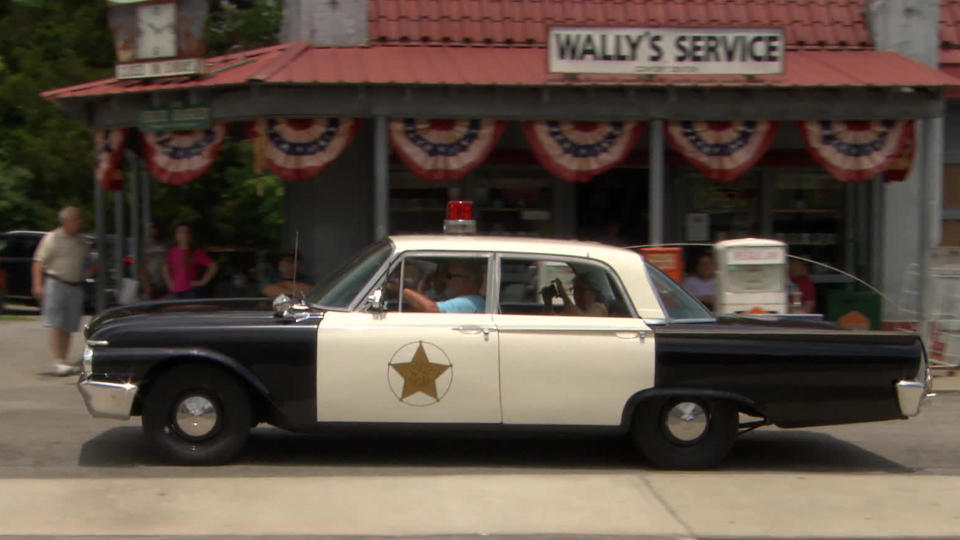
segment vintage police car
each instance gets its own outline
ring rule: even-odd
[[[227,462],[239,454],[251,427],[262,421],[297,432],[347,424],[494,426],[501,429],[549,426],[553,429],[601,428],[628,433],[649,462],[665,469],[714,466],[728,453],[738,432],[764,424],[795,427],[897,419],[916,415],[930,383],[923,343],[914,334],[842,331],[823,323],[738,317],[718,319],[668,277],[635,252],[598,243],[506,237],[432,235],[391,237],[372,245],[297,303],[281,300],[276,310],[218,300],[144,304],[106,312],[88,324],[80,391],[92,416],[123,419],[139,415],[147,438],[169,458],[199,464]],[[576,287],[591,289],[595,306],[578,312],[569,301]],[[449,301],[455,295],[468,296],[479,312],[462,312],[464,301]],[[741,412],[758,420],[741,424]]]

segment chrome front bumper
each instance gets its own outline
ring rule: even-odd
[[[89,412],[93,417],[125,420],[131,417],[132,404],[137,392],[137,385],[129,383],[115,383],[96,381],[88,379],[83,379],[77,385]]]

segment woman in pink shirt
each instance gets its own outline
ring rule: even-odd
[[[175,228],[176,247],[171,248],[167,254],[163,268],[163,274],[169,290],[172,297],[180,299],[196,298],[200,296],[200,289],[208,284],[215,274],[218,268],[216,262],[203,250],[193,246],[192,232],[189,225],[181,224]],[[198,277],[201,267],[205,268],[202,277]]]

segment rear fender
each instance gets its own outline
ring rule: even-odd
[[[621,421],[621,428],[628,431],[632,424],[632,420],[637,408],[644,403],[654,399],[670,397],[671,398],[699,398],[731,401],[737,404],[740,411],[756,416],[765,417],[752,400],[739,394],[723,391],[702,389],[670,388],[661,389],[657,388],[651,388],[636,393],[626,402]]]

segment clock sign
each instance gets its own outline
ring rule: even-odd
[[[172,57],[177,56],[176,4],[172,3],[158,3],[139,6],[137,8],[137,22],[139,34],[137,58],[142,59],[148,59]]]
[[[116,75],[117,79],[135,79],[203,74],[205,49],[203,38],[208,9],[208,0],[108,0],[108,16],[117,56]]]

